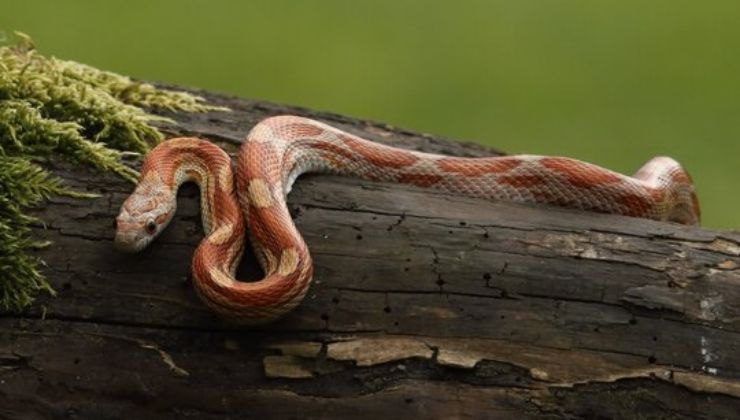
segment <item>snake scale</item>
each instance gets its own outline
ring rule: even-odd
[[[245,324],[258,324],[272,321],[287,313],[301,302],[309,286],[314,271],[311,256],[288,211],[286,196],[298,175],[310,172],[332,173],[375,181],[402,183],[485,199],[546,204],[686,224],[699,224],[699,206],[691,179],[685,170],[672,158],[655,157],[631,177],[591,164],[569,158],[527,155],[475,158],[462,158],[405,150],[368,141],[318,121],[296,116],[278,116],[264,119],[250,131],[239,152],[235,168],[226,152],[206,140],[194,138],[174,138],[157,145],[145,158],[136,190],[126,199],[116,220],[115,244],[122,250],[133,252],[143,249],[167,226],[175,214],[177,190],[182,183],[191,181],[200,185],[202,220],[205,236],[196,249],[192,262],[193,284],[204,303],[222,317]],[[259,282],[236,281],[235,271],[243,253],[246,231],[266,276]]]

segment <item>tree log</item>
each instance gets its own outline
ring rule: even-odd
[[[47,264],[44,270],[59,296],[43,296],[26,312],[0,316],[0,417],[19,418],[380,418],[384,417],[459,418],[737,418],[740,408],[740,234],[559,208],[479,200],[408,187],[327,176],[301,177],[288,199],[291,210],[315,260],[315,279],[304,302],[284,320],[261,328],[236,327],[218,319],[199,302],[190,283],[190,257],[202,236],[196,187],[181,190],[176,219],[159,240],[141,255],[123,255],[112,248],[112,221],[132,186],[124,181],[60,162],[51,164],[73,186],[103,195],[94,200],[55,199],[37,213],[46,224],[36,228],[35,235],[54,244],[36,252]],[[336,115],[199,92],[234,111],[203,114],[167,114],[178,122],[161,128],[169,134],[206,136],[233,152],[254,123],[273,114],[296,114],[315,118],[370,139],[412,149],[463,156],[495,155],[493,150]],[[245,279],[260,278],[252,255],[239,268]]]

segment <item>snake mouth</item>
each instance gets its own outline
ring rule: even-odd
[[[114,245],[117,250],[128,253],[135,253],[140,251],[146,246],[146,242],[141,240],[135,233],[131,232],[123,232],[117,231],[114,238]]]

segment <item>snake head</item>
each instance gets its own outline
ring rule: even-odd
[[[176,198],[174,190],[165,184],[157,173],[152,172],[141,180],[135,190],[126,200],[123,204],[121,210],[114,223],[116,231],[115,236],[115,244],[118,249],[125,252],[139,252],[148,246],[166,227],[172,219],[175,212]]]

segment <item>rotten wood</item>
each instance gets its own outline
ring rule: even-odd
[[[176,220],[156,244],[138,256],[119,254],[112,248],[112,220],[132,186],[115,178],[57,162],[55,170],[73,185],[103,195],[92,202],[57,198],[37,213],[46,223],[35,230],[36,237],[53,241],[53,246],[36,252],[47,264],[44,270],[59,296],[43,296],[28,311],[0,316],[0,418],[378,418],[387,416],[433,418],[737,418],[740,403],[740,234],[622,217],[478,200],[407,187],[326,176],[308,176],[299,180],[289,198],[291,210],[316,262],[315,280],[304,303],[283,320],[262,328],[239,328],[218,320],[199,302],[190,285],[189,260],[202,235],[195,187],[182,190]],[[493,150],[351,118],[201,92],[213,103],[233,108],[233,113],[170,114],[178,123],[162,128],[172,135],[197,135],[215,140],[232,152],[251,127],[266,116],[289,113],[313,117],[377,141],[418,150],[465,156],[491,155]],[[253,258],[247,258],[239,271],[249,280],[260,277]]]

